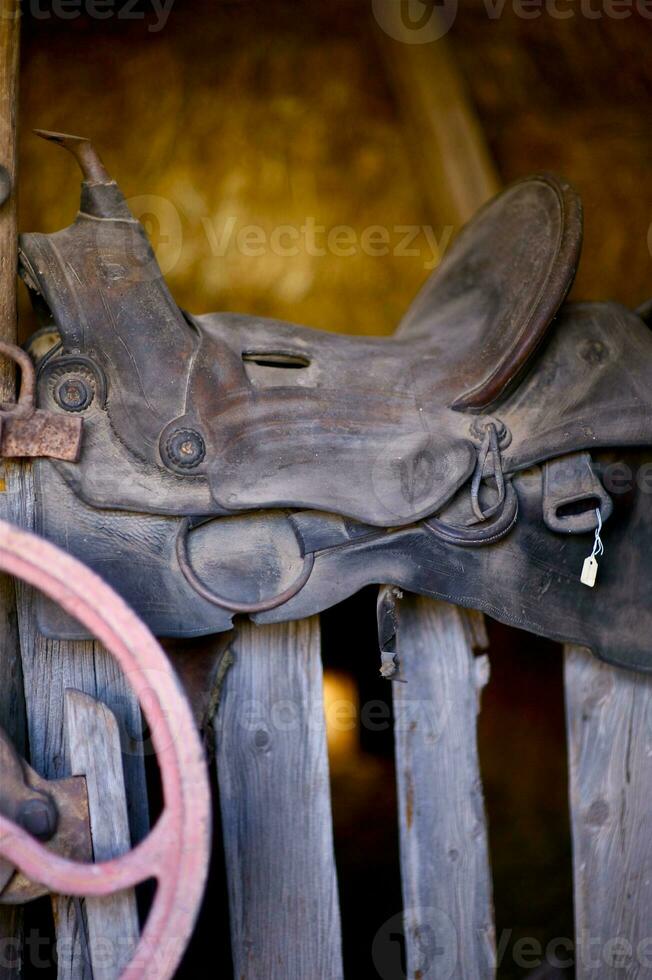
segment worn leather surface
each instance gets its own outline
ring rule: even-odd
[[[183,573],[175,543],[183,518],[192,518],[187,556],[198,579],[235,603],[266,602],[295,582],[307,555],[315,559],[308,583],[286,604],[252,617],[261,623],[301,617],[320,611],[369,583],[389,584],[483,610],[498,619],[556,639],[586,643],[604,660],[652,670],[652,655],[645,649],[648,630],[649,479],[652,408],[652,335],[641,318],[617,304],[562,304],[574,276],[581,240],[581,208],[571,187],[551,177],[537,177],[515,184],[483,209],[459,237],[391,339],[348,337],[249,316],[215,314],[193,317],[178,311],[161,277],[142,229],[126,212],[115,184],[85,186],[81,215],[62,233],[21,237],[23,274],[38,303],[47,307],[62,342],[40,365],[39,397],[41,405],[57,412],[60,380],[80,376],[92,394],[84,409],[84,445],[80,463],[38,462],[38,527],[44,535],[82,558],[122,593],[158,635],[187,636],[228,630],[233,615],[200,596]],[[592,548],[596,500],[605,523],[598,584],[591,591],[580,583],[581,564]],[[52,637],[78,636],[77,628],[43,600],[39,609],[40,628]],[[634,470],[629,489],[605,485],[624,458]],[[488,517],[503,477],[506,492]],[[489,431],[495,440],[485,460]]]
[[[651,669],[649,639],[652,628],[652,582],[648,573],[651,534],[652,453],[604,454],[596,461],[611,468],[617,493],[612,490],[613,514],[603,529],[604,553],[595,590],[580,584],[581,564],[591,549],[593,533],[561,534],[550,531],[541,518],[543,471],[537,467],[513,480],[519,503],[518,519],[512,531],[495,545],[463,548],[435,537],[424,522],[394,531],[354,525],[333,514],[277,512],[215,520],[192,532],[193,565],[204,580],[218,582],[221,593],[249,601],[275,594],[296,576],[301,559],[290,525],[293,519],[302,525],[307,546],[317,549],[314,572],[299,596],[277,610],[252,617],[260,623],[299,618],[320,612],[369,584],[389,582],[402,588],[481,610],[502,622],[565,642],[584,643],[606,661],[643,670]],[[52,477],[40,490],[56,494],[57,503],[66,502],[66,517],[60,524],[41,528],[47,537],[91,558],[93,567],[128,599],[142,617],[164,635],[187,636],[228,630],[233,617],[197,596],[185,582],[173,556],[177,519],[94,511],[75,499],[48,461],[38,465]],[[40,626],[49,636],[71,638],[85,635],[43,599],[39,609]]]
[[[347,337],[253,317],[228,315],[184,316],[173,303],[140,226],[121,212],[115,219],[79,216],[71,227],[53,235],[23,235],[20,242],[24,268],[51,311],[64,341],[60,357],[79,352],[98,364],[106,379],[108,395],[103,420],[92,420],[93,433],[79,465],[60,469],[84,500],[96,507],[156,509],[176,514],[197,512],[196,496],[204,496],[199,509],[218,514],[264,507],[307,507],[339,513],[378,526],[408,524],[441,508],[474,471],[478,439],[470,433],[471,415],[495,403],[526,366],[572,282],[581,234],[580,205],[569,187],[551,178],[537,177],[516,184],[483,210],[450,250],[395,339]],[[165,446],[179,428],[199,433],[206,455],[170,490],[157,491],[148,478],[126,486],[120,475],[144,462],[146,469],[162,468],[161,481],[180,472],[165,459]],[[417,499],[405,492],[404,470],[420,466],[425,458],[433,472]],[[50,387],[44,381],[41,397],[51,406]],[[262,367],[253,359],[282,362],[275,367]],[[283,357],[303,366],[284,367]]]

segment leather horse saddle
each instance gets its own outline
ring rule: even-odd
[[[121,593],[157,635],[185,637],[228,630],[235,613],[249,614],[259,624],[295,619],[319,612],[371,583],[386,584],[481,610],[501,621],[562,641],[587,644],[605,661],[652,670],[652,588],[649,557],[652,543],[652,336],[644,317],[614,303],[564,303],[576,270],[582,238],[581,202],[569,184],[547,175],[520,180],[484,207],[459,235],[392,338],[350,337],[241,314],[191,315],[176,307],[143,230],[87,139],[41,133],[73,152],[83,172],[80,212],[70,226],[55,233],[20,236],[20,271],[44,324],[28,346],[37,367],[39,408],[84,419],[82,446],[78,461],[40,459],[36,465],[37,531],[86,563]],[[52,638],[78,638],[87,634],[49,600],[39,599],[38,627]],[[582,568],[603,523],[604,557],[594,589],[581,582]]]

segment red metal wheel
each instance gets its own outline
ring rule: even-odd
[[[121,980],[165,980],[173,975],[190,938],[204,891],[210,853],[211,825],[210,795],[204,754],[188,703],[168,659],[146,626],[102,580],[76,560],[40,538],[0,521],[0,570],[21,579],[45,593],[79,621],[109,650],[129,677],[150,729],[160,769],[165,809],[148,837],[128,854],[105,863],[81,864],[55,855],[14,823],[0,816],[0,855],[31,879],[58,894],[74,896],[104,896],[156,878],[157,888],[151,911],[133,959],[122,974]]]

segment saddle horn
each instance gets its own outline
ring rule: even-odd
[[[85,137],[39,129],[35,129],[34,133],[38,136],[62,147],[74,157],[83,175],[80,208],[80,213],[97,218],[111,218],[121,220],[133,220],[123,195],[116,182],[109,174],[101,158],[89,139]]]

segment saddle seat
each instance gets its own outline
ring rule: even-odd
[[[191,317],[175,307],[142,230],[117,198],[116,184],[84,184],[81,212],[72,226],[52,235],[21,235],[21,265],[27,284],[49,310],[61,336],[61,347],[41,372],[40,397],[56,411],[56,385],[70,362],[86,357],[104,378],[105,399],[96,398],[85,413],[85,448],[79,464],[55,464],[77,495],[92,507],[186,516],[196,514],[220,516],[265,508],[313,509],[339,514],[375,527],[404,526],[439,511],[474,474],[487,423],[524,376],[574,278],[581,242],[581,206],[571,187],[551,176],[537,176],[516,183],[482,209],[462,231],[392,339],[351,337],[248,316],[221,314]],[[198,450],[188,462],[178,456],[179,445]],[[513,441],[512,463],[518,467],[524,448]],[[566,451],[584,447],[585,439],[573,440]]]
[[[231,348],[236,375],[232,392],[219,402],[208,423],[215,447],[215,466],[209,473],[213,498],[229,512],[273,506],[311,508],[333,512],[379,526],[409,524],[440,509],[473,474],[484,435],[483,419],[519,381],[544,337],[573,280],[581,246],[581,204],[571,188],[553,177],[537,176],[515,184],[480,211],[459,236],[392,339],[365,339],[305,330],[290,325],[213,316],[195,321],[216,344],[215,366],[223,362],[223,344]],[[307,366],[291,371],[293,385],[269,384],[269,377],[251,372],[244,386],[237,365],[249,349],[261,359],[286,355]],[[224,375],[217,368],[215,383]],[[202,386],[191,382],[191,392]]]

